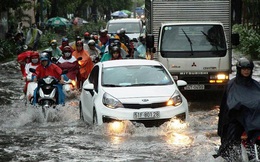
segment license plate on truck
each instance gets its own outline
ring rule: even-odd
[[[155,119],[160,117],[160,112],[158,111],[153,111],[151,112],[134,112],[133,114],[133,118],[136,119]]]
[[[199,84],[189,84],[183,88],[185,89],[183,90],[204,90],[205,89],[205,85]]]

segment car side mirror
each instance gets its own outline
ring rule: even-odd
[[[232,45],[235,45],[236,46],[240,44],[240,37],[238,33],[235,33],[231,35],[231,41]]]
[[[179,87],[183,87],[187,85],[187,82],[183,80],[177,80],[177,86]]]
[[[84,90],[89,91],[93,91],[94,89],[94,85],[91,83],[87,84],[86,83],[83,87]]]

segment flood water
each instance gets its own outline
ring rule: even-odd
[[[18,65],[14,62],[9,62],[0,64],[0,116],[0,161],[46,161],[50,162],[55,161],[66,161],[71,162],[90,161],[121,162],[125,161],[138,162],[148,161],[173,162],[223,162],[222,158],[214,159],[212,155],[216,153],[215,150],[220,143],[220,139],[216,134],[218,118],[218,106],[221,95],[200,95],[199,100],[189,101],[190,107],[190,119],[188,123],[182,124],[176,120],[172,121],[175,127],[170,127],[168,122],[160,127],[150,128],[146,128],[142,126],[135,127],[130,124],[123,133],[117,133],[109,131],[109,125],[97,126],[90,126],[79,119],[78,98],[67,100],[65,107],[58,107],[58,111],[51,112],[51,116],[47,121],[43,119],[41,111],[28,105],[26,106],[23,100],[18,99],[22,93],[24,83],[20,80],[21,76]]]

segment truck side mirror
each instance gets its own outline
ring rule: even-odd
[[[232,34],[231,37],[231,41],[232,45],[235,45],[236,46],[240,44],[240,39],[239,41],[240,38],[238,33],[234,33],[236,34]]]
[[[150,34],[147,34],[146,37],[146,44],[147,48],[154,48],[154,35]]]

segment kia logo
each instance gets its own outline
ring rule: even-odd
[[[142,99],[143,102],[148,102],[150,100],[148,99]]]

